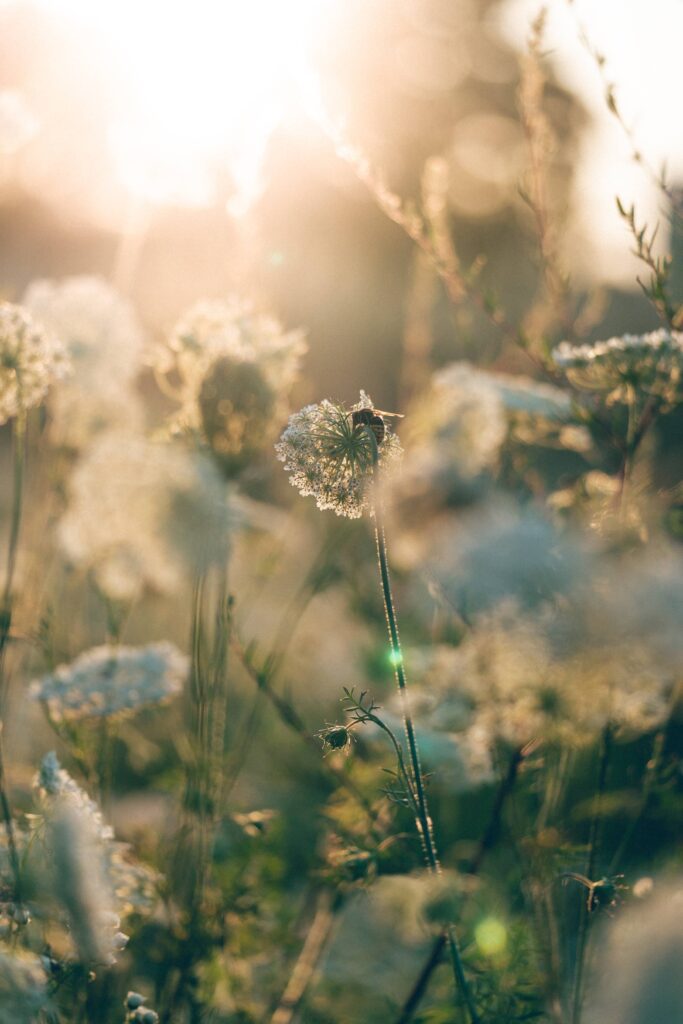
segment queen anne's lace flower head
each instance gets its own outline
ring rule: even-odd
[[[58,336],[65,345],[74,368],[73,376],[50,398],[51,432],[58,442],[76,448],[91,440],[93,433],[117,427],[143,423],[142,405],[133,387],[143,361],[143,337],[141,328],[130,305],[104,279],[93,276],[77,276],[58,281],[42,279],[31,282],[22,300],[29,311]]]
[[[228,300],[202,301],[191,307],[175,326],[167,345],[156,352],[152,360],[163,387],[180,402],[181,407],[173,422],[176,428],[200,429],[202,425],[202,412],[199,402],[203,383],[217,363],[249,364],[258,369],[264,386],[273,396],[273,409],[290,389],[298,373],[301,361],[308,347],[302,330],[285,331],[274,317],[257,312],[249,301],[234,297]],[[169,376],[180,382],[178,387],[168,386]]]
[[[58,527],[58,540],[66,556],[77,566],[93,571],[98,587],[112,599],[128,600],[146,586],[160,593],[174,592],[181,584],[188,570],[207,568],[224,560],[237,519],[230,503],[228,489],[210,460],[175,446],[112,432],[97,438],[75,469],[69,481],[69,505]]]
[[[101,840],[109,840],[113,838],[113,830],[105,824],[99,807],[76,782],[67,770],[62,768],[55,752],[51,751],[44,756],[38,773],[34,781],[34,785],[40,798],[47,807],[56,799],[69,802],[92,821],[94,829]]]
[[[69,360],[61,343],[39,325],[23,307],[4,302],[0,306],[0,425],[16,415],[40,404],[54,381],[63,377],[69,371]]]
[[[70,664],[60,666],[52,673],[33,683],[31,690],[32,696],[46,704],[52,718],[56,720],[109,716],[133,711],[142,706],[166,701],[180,692],[188,671],[188,659],[173,644],[162,642],[139,647],[113,647],[105,645],[86,651]]]
[[[634,392],[657,397],[667,406],[672,406],[682,399],[683,361],[683,332],[662,329],[642,335],[625,335],[589,344],[573,345],[565,341],[555,348],[552,354],[555,363],[578,388],[605,393],[609,402],[621,402],[630,401]]]
[[[307,406],[290,417],[288,427],[275,447],[277,456],[290,476],[290,482],[304,496],[314,496],[320,509],[331,509],[338,515],[355,518],[372,509],[369,491],[373,476],[374,446],[368,431],[373,428],[361,422],[354,422],[354,412],[374,409],[371,399],[361,390],[359,402],[349,410],[342,405],[325,400],[318,404]],[[377,446],[380,466],[395,462],[402,452],[401,443],[384,420],[382,435]]]

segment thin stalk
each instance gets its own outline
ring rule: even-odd
[[[15,883],[15,896],[17,903],[21,902],[21,873],[13,820],[6,779],[4,748],[4,719],[7,690],[7,679],[5,669],[6,646],[10,631],[12,615],[12,595],[22,515],[26,443],[26,414],[22,410],[13,421],[13,494],[5,582],[0,610],[0,809],[7,836],[9,856]]]
[[[611,750],[612,729],[609,723],[603,728],[595,808],[591,822],[588,845],[588,855],[585,874],[589,881],[593,881],[597,858],[597,846],[602,800],[605,790]],[[572,1005],[572,1024],[580,1024],[583,992],[583,978],[589,931],[589,906],[582,902],[577,943]]]
[[[637,812],[614,854],[607,871],[608,878],[614,874],[650,805],[658,773],[662,763],[666,738],[665,729],[656,734],[653,745],[652,755],[646,766],[641,800]]]
[[[375,535],[386,618],[391,647],[391,656],[400,697],[405,731],[412,771],[412,778],[417,806],[416,823],[429,869],[433,874],[441,874],[441,869],[425,792],[418,747],[412,716],[407,698],[407,683],[389,572],[386,541],[380,496],[374,506]],[[471,1024],[479,1024],[480,1020],[465,974],[464,966],[455,929],[451,925],[447,930],[447,939],[456,985],[464,1001]],[[364,427],[371,444],[376,480],[378,475],[379,454],[375,435],[369,427]]]
[[[6,576],[2,604],[3,612],[9,613],[11,605],[11,600],[22,514],[25,464],[26,440],[26,413],[21,411],[13,421],[13,500],[11,517]],[[3,629],[2,638],[2,647],[7,637]]]
[[[477,875],[488,853],[495,845],[500,834],[504,806],[518,778],[520,766],[525,756],[525,750],[517,748],[512,753],[507,771],[498,788],[487,827],[467,870],[469,875]],[[432,975],[439,964],[447,942],[447,933],[442,933],[434,942],[421,971],[403,1005],[395,1024],[409,1024],[417,1010],[423,998]]]
[[[284,992],[275,1011],[271,1017],[270,1024],[291,1024],[299,1006],[302,1002],[318,964],[331,935],[335,920],[335,907],[331,894],[324,890],[319,896],[313,921]]]

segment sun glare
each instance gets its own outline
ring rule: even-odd
[[[49,10],[72,18],[105,49],[117,81],[112,83],[117,113],[109,128],[110,145],[121,182],[131,192],[144,201],[201,204],[212,201],[216,170],[227,168],[234,185],[233,213],[241,211],[258,192],[263,152],[273,130],[298,100],[304,83],[310,79],[309,61],[317,30],[334,0],[250,0],[246,2],[207,0],[170,2],[121,0],[116,4],[94,4],[89,0],[43,0]]]

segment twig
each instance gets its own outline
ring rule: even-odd
[[[303,999],[331,933],[335,916],[335,910],[331,893],[325,890],[319,894],[314,918],[301,951],[277,1008],[271,1018],[271,1024],[291,1024],[297,1009]]]

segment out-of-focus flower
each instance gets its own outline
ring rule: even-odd
[[[319,404],[307,406],[290,417],[288,427],[275,447],[277,456],[290,476],[290,482],[305,496],[314,496],[320,510],[332,509],[337,515],[358,518],[372,507],[369,491],[373,477],[374,444],[368,432],[373,427],[353,414],[367,409],[374,415],[374,406],[368,395],[361,391],[359,402],[349,410],[342,405],[325,400]],[[383,425],[378,437],[379,466],[388,466],[403,454],[400,442],[387,423],[379,417]]]
[[[272,438],[275,418],[275,394],[267,383],[258,364],[254,362],[239,362],[228,356],[223,356],[212,364],[202,382],[198,398],[203,434],[213,454],[228,475],[232,476],[248,466],[265,448]]]
[[[127,995],[124,1004],[126,1011],[126,1021],[130,1024],[158,1024],[159,1017],[155,1011],[145,1006],[146,998],[142,994],[131,991]]]
[[[590,344],[574,345],[563,341],[552,353],[555,363],[578,388],[605,393],[607,403],[632,401],[637,393],[658,398],[666,406],[671,407],[682,399],[681,384],[683,368],[683,333],[662,328],[656,331],[641,335],[629,334]]]
[[[58,527],[58,539],[67,557],[80,567],[91,569],[101,590],[113,599],[131,599],[144,585],[163,593],[179,588],[187,568],[202,570],[225,559],[236,518],[229,503],[227,490],[216,469],[207,459],[168,444],[154,443],[122,433],[109,433],[96,440],[74,470],[69,483],[69,505]]]
[[[40,960],[36,957],[26,953],[21,953],[16,950],[0,949],[0,1024],[13,1024],[34,1021],[47,1001],[47,979]]]
[[[95,831],[102,840],[109,840],[113,838],[113,830],[105,824],[99,807],[76,782],[66,770],[62,768],[54,751],[45,754],[34,783],[40,798],[47,808],[56,799],[72,804],[81,814],[86,815],[92,820]]]
[[[61,339],[66,347],[74,367],[74,375],[51,397],[52,433],[59,443],[79,448],[97,432],[107,429],[143,424],[142,406],[134,391],[134,383],[142,364],[143,338],[140,326],[130,305],[103,279],[92,276],[79,276],[61,280],[36,280],[30,284],[23,298],[25,306]]]
[[[683,954],[683,891],[680,884],[668,887],[620,913],[609,930],[607,944],[599,966],[601,980],[588,993],[588,1006],[585,1015],[588,1024],[669,1024],[680,1017],[680,1009],[683,1004],[683,978],[679,969]]]
[[[37,134],[39,123],[29,107],[23,94],[15,90],[0,90],[0,154],[11,155],[15,153],[28,143]]]
[[[457,524],[441,532],[433,548],[428,564],[428,572],[452,606],[464,617],[475,616],[505,601],[514,601],[521,607],[533,607],[572,587],[580,575],[583,562],[581,551],[569,538],[560,534],[549,520],[534,511],[523,512],[504,506],[492,506],[480,509],[462,524]]]
[[[524,444],[558,444],[557,437],[572,415],[570,398],[558,388],[523,377],[484,371],[464,362],[451,363],[433,375],[431,385],[409,410],[405,430],[406,453],[401,474],[394,481],[392,500],[404,528],[416,523],[415,546],[420,547],[419,535],[427,515],[437,514],[445,508],[467,505],[482,498],[491,485],[502,447],[508,438]]]
[[[471,478],[494,463],[507,430],[504,406],[497,389],[487,375],[466,363],[453,363],[436,373],[432,381],[432,386],[411,412],[407,423],[413,459],[431,468],[432,475],[440,466],[442,471],[455,468],[462,477]]]
[[[52,673],[32,684],[31,693],[34,698],[46,704],[52,718],[73,720],[91,717],[105,717],[132,711],[147,704],[164,702],[180,692],[189,667],[189,659],[168,641],[139,647],[115,647],[104,645],[85,652],[69,665],[62,665]]]
[[[91,906],[93,913],[85,923],[82,943],[96,946],[99,940],[87,930],[96,926],[106,947],[100,951],[106,959],[114,955],[117,948],[121,948],[124,939],[119,932],[119,916],[148,911],[155,905],[159,879],[154,871],[131,857],[127,844],[115,841],[113,830],[105,822],[98,806],[59,763],[55,753],[51,752],[44,757],[35,782],[40,807],[47,825],[47,863],[53,865],[53,845],[61,843],[61,855],[69,871],[79,872],[80,857],[85,857],[88,850],[95,861],[92,878],[80,890],[78,879],[74,877],[69,897],[75,909],[80,900]],[[101,891],[100,901],[104,898],[106,905],[100,903],[89,887],[96,883]],[[32,855],[42,843],[31,846]],[[57,897],[61,898],[57,879]]]
[[[70,800],[57,799],[51,804],[47,818],[48,831],[47,840],[52,854],[54,869],[55,895],[66,913],[70,931],[79,960],[84,963],[92,962],[109,964],[115,962],[115,953],[125,946],[127,939],[119,930],[120,920],[112,908],[114,900],[111,883],[106,870],[106,858],[101,836],[95,826],[91,817]]]
[[[70,367],[69,360],[61,343],[36,322],[25,308],[3,301],[0,305],[0,425],[20,413],[40,404],[54,381],[65,376]]]
[[[162,390],[179,403],[180,408],[171,421],[172,430],[196,432],[202,435],[225,470],[231,475],[245,467],[271,440],[279,422],[286,413],[286,397],[297,375],[308,345],[301,330],[285,331],[275,318],[257,312],[249,301],[233,298],[226,301],[201,302],[192,307],[177,324],[167,346],[156,351],[153,362]]]
[[[417,726],[451,735],[457,743],[465,736],[491,750],[497,742],[519,747],[536,738],[573,745],[592,742],[608,724],[617,734],[632,738],[660,728],[671,715],[680,682],[683,627],[683,588],[680,561],[673,553],[659,563],[622,563],[594,553],[594,559],[571,587],[536,605],[520,605],[519,600],[502,601],[477,615],[458,646],[441,645],[431,650],[417,673],[421,681],[413,699]]]

